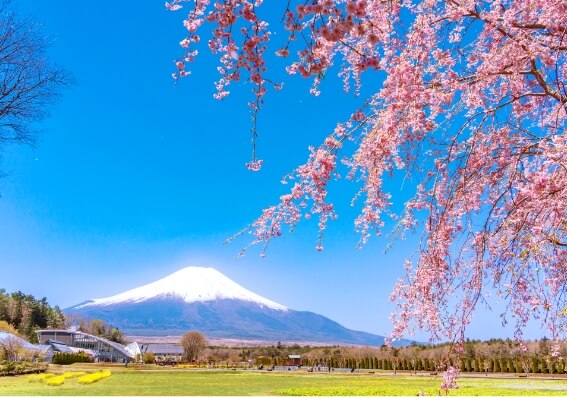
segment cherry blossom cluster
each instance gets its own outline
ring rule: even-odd
[[[441,385],[441,389],[446,392],[446,396],[449,392],[449,390],[458,388],[457,380],[459,375],[459,370],[452,366],[449,366],[445,372],[443,374],[443,381]]]
[[[328,183],[333,177],[336,166],[336,156],[332,150],[328,150],[331,146],[335,148],[340,144],[336,141],[328,139],[326,147],[317,149],[311,148],[311,154],[308,162],[296,170],[296,175],[288,177],[286,183],[296,180],[290,193],[282,196],[279,204],[264,210],[261,216],[253,223],[252,228],[255,239],[253,244],[262,242],[266,243],[263,254],[268,243],[273,237],[281,236],[283,224],[293,228],[301,219],[302,211],[306,211],[305,218],[309,219],[313,213],[319,217],[319,238],[316,247],[319,251],[323,249],[323,232],[327,225],[328,220],[336,217],[333,205],[326,200]]]
[[[391,298],[396,302],[393,337],[409,334],[415,326],[430,332],[433,340],[446,339],[462,341],[475,308],[495,298],[508,304],[502,322],[514,322],[518,340],[526,323],[534,318],[547,325],[553,340],[567,333],[567,138],[565,134],[567,115],[567,3],[555,0],[498,0],[490,2],[445,0],[395,1],[357,0],[288,1],[282,13],[289,40],[276,54],[290,59],[286,73],[312,79],[311,94],[320,95],[319,82],[335,67],[346,91],[360,92],[362,73],[378,72],[385,79],[380,88],[366,98],[364,107],[353,109],[351,118],[339,122],[320,147],[312,149],[308,160],[285,180],[293,183],[289,193],[281,196],[279,203],[265,210],[250,228],[255,243],[266,243],[282,233],[284,224],[292,227],[303,218],[318,218],[320,233],[316,248],[322,250],[322,235],[335,211],[326,194],[330,181],[343,175],[361,185],[355,201],[362,207],[354,225],[364,243],[394,221],[399,235],[417,231],[423,236],[414,256],[405,263],[406,276],[397,282]],[[207,0],[174,0],[167,8],[176,9],[184,2],[194,5],[184,23],[190,33],[182,43],[187,55],[178,64],[177,77],[194,57],[199,28],[205,21],[216,24],[209,46],[221,59],[218,97],[223,96],[229,83],[239,80],[242,70],[255,85],[252,108],[256,113],[264,100],[266,81],[265,53],[270,35],[267,23],[256,17],[261,1],[227,0],[211,3]],[[402,173],[417,186],[413,198],[406,203],[403,213],[392,213],[391,206],[397,195],[385,189],[384,180]],[[255,157],[248,167],[258,169],[260,164]]]
[[[178,44],[186,50],[182,58],[175,61],[177,72],[173,73],[173,78],[185,77],[190,74],[186,64],[193,62],[199,51],[193,47],[201,41],[200,29],[205,22],[213,25],[212,36],[208,41],[208,47],[213,54],[218,54],[220,63],[217,69],[221,77],[215,82],[216,89],[215,98],[221,100],[230,94],[228,88],[231,83],[240,81],[242,72],[247,72],[248,80],[253,86],[252,91],[254,98],[249,104],[252,116],[253,153],[252,160],[246,165],[251,171],[258,171],[261,167],[263,161],[256,159],[256,148],[255,144],[257,136],[256,122],[257,114],[263,103],[266,92],[266,83],[270,83],[279,90],[279,85],[264,77],[267,70],[264,55],[267,48],[266,43],[269,39],[270,33],[267,22],[260,19],[255,10],[262,4],[262,0],[231,0],[217,1],[211,4],[211,0],[173,0],[172,4],[166,2],[166,8],[172,11],[183,9],[182,3],[193,3],[183,24],[188,32],[186,37]]]

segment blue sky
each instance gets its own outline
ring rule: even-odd
[[[34,0],[15,4],[20,15],[29,15],[38,22],[51,42],[49,58],[73,74],[76,83],[64,91],[60,101],[51,108],[51,116],[39,125],[42,130],[36,147],[4,147],[1,168],[9,175],[0,180],[0,271],[0,286],[10,292],[18,290],[42,297],[64,308],[91,298],[109,296],[165,276],[185,266],[213,266],[243,286],[291,308],[317,312],[354,329],[388,335],[391,328],[388,318],[393,307],[387,300],[394,282],[401,274],[403,259],[416,249],[413,239],[398,243],[385,255],[386,240],[373,238],[361,251],[355,248],[358,238],[353,229],[354,210],[349,205],[356,186],[340,181],[329,193],[339,208],[340,217],[326,232],[324,252],[314,250],[317,241],[316,224],[301,224],[295,232],[273,242],[266,258],[260,258],[258,250],[251,250],[245,258],[236,259],[246,240],[237,240],[229,246],[222,243],[257,217],[262,208],[275,202],[287,189],[280,183],[281,177],[306,160],[308,145],[318,145],[335,123],[346,118],[359,100],[342,92],[340,80],[329,78],[323,85],[323,94],[316,98],[309,95],[309,80],[286,79],[286,88],[280,92],[269,91],[259,121],[258,155],[265,161],[262,173],[249,173],[244,164],[250,160],[249,84],[231,87],[232,95],[221,103],[213,99],[216,62],[203,46],[199,61],[192,66],[193,74],[175,84],[171,77],[175,58],[183,53],[177,43],[184,37],[183,12],[166,12],[162,1],[76,3]],[[477,316],[468,334],[469,338],[512,337],[512,331],[491,325],[499,321],[497,315],[484,312]],[[272,76],[286,78],[274,65]],[[540,330],[536,327],[527,336],[540,337]]]

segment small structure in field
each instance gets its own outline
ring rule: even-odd
[[[156,362],[182,362],[184,353],[183,347],[178,343],[140,343],[140,349],[142,353],[153,353],[155,358]]]
[[[302,365],[301,360],[301,356],[292,354],[293,355],[288,355],[288,359],[286,363],[286,365],[300,366]]]

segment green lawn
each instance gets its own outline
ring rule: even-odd
[[[30,382],[26,376],[0,378],[0,395],[172,395],[406,395],[415,396],[420,389],[428,395],[438,395],[441,377],[429,376],[415,376],[369,373],[342,374],[312,373],[280,373],[245,371],[192,370],[176,369],[149,369],[111,367],[112,375],[95,383],[89,384],[79,384],[77,376],[66,379],[64,384],[59,386],[49,386],[44,383]],[[477,378],[461,378],[459,382],[460,389],[451,391],[449,395],[556,395],[567,396],[567,380],[548,380],[533,378],[514,378],[504,379],[479,377]],[[67,366],[60,371],[94,370],[98,367],[86,367]]]

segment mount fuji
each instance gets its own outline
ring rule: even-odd
[[[260,296],[241,286],[213,268],[195,267],[186,267],[162,279],[107,298],[93,299],[68,308],[63,311],[68,314],[75,314],[88,318],[99,318],[121,329],[125,334],[144,336],[167,336],[180,335],[189,330],[197,330],[212,338],[223,338],[268,341],[298,341],[320,343],[337,343],[378,346],[384,344],[384,337],[364,332],[350,330],[321,315],[305,311],[295,311],[275,302]]]

